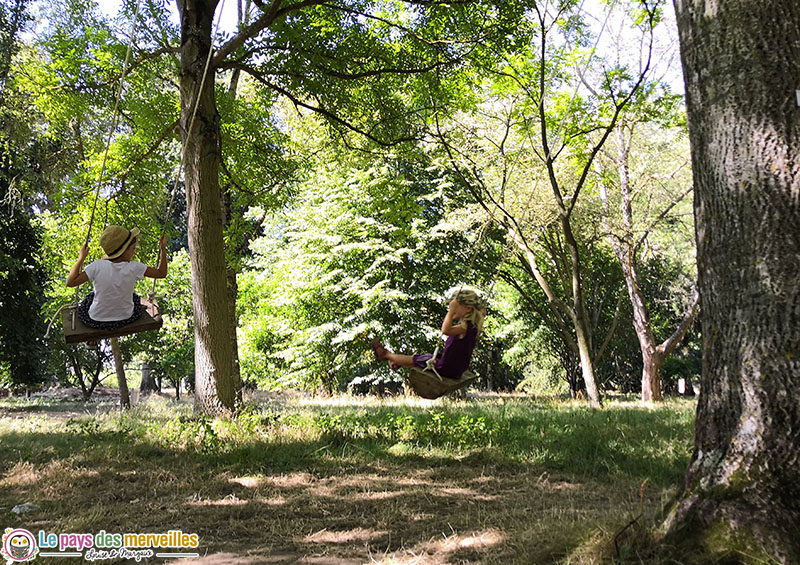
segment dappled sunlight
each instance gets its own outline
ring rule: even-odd
[[[249,504],[249,500],[244,500],[239,498],[233,494],[229,494],[223,498],[215,500],[207,499],[203,499],[191,500],[187,502],[187,506],[243,506]]]
[[[285,497],[281,496],[277,496],[269,498],[261,498],[257,500],[260,503],[269,506],[281,506],[285,505],[289,502]]]
[[[397,498],[406,494],[402,491],[378,491],[374,492],[364,492],[351,495],[352,500],[385,500]]]
[[[36,523],[41,529],[90,532],[113,527],[135,532],[177,528],[200,535],[200,558],[175,561],[184,564],[247,563],[394,564],[552,562],[569,556],[596,529],[611,533],[645,505],[658,508],[668,483],[663,474],[650,477],[646,492],[640,486],[652,467],[640,467],[647,457],[667,469],[684,467],[679,453],[651,446],[690,435],[690,414],[677,419],[668,406],[660,416],[657,410],[611,408],[601,413],[508,400],[503,406],[444,402],[427,406],[405,403],[395,409],[379,403],[350,412],[346,398],[338,406],[298,409],[295,400],[268,408],[269,413],[230,426],[232,442],[195,420],[169,416],[160,400],[155,402],[157,419],[152,419],[145,404],[123,417],[113,414],[74,414],[71,426],[41,418],[41,430],[23,433],[11,431],[16,415],[0,416],[0,437],[11,453],[0,481],[0,508],[30,501],[40,509],[18,518],[20,527]],[[406,452],[396,456],[388,453],[397,442],[405,440]]]
[[[264,485],[266,482],[264,477],[244,476],[246,477],[233,477],[228,479],[228,483],[236,484],[248,488],[257,488]]]
[[[35,486],[44,487],[52,492],[63,488],[66,493],[73,484],[79,482],[86,486],[102,483],[101,473],[96,469],[74,466],[71,461],[55,460],[37,469],[33,464],[26,462],[18,463],[8,471],[0,482],[0,486],[7,487],[31,487]]]
[[[282,488],[304,488],[310,486],[315,480],[313,476],[305,472],[299,472],[290,474],[269,477],[265,477],[264,484]]]
[[[453,535],[439,541],[431,542],[426,549],[431,550],[435,553],[451,553],[460,549],[468,548],[473,549],[484,549],[499,545],[507,540],[507,535],[499,530],[493,529],[484,531],[471,533],[460,535]]]
[[[496,496],[483,494],[471,489],[463,488],[440,488],[432,490],[432,494],[445,497],[467,497],[476,500],[489,501],[498,499]]]
[[[379,562],[400,565],[430,565],[457,562],[474,562],[479,559],[480,555],[495,548],[500,547],[508,541],[508,534],[498,529],[491,528],[486,530],[472,532],[464,534],[454,534],[425,542],[403,551],[399,551]],[[467,553],[471,559],[459,559],[461,553]]]
[[[321,530],[310,535],[298,538],[298,541],[305,543],[332,543],[337,544],[357,542],[364,542],[382,538],[386,536],[389,532],[382,530],[375,530],[360,528],[343,531],[336,531],[325,529]]]
[[[10,469],[5,474],[0,481],[0,487],[23,486],[30,486],[35,484],[41,479],[40,474],[30,462],[21,462],[16,464]]]
[[[436,518],[436,515],[432,513],[414,513],[409,516],[409,520],[414,521],[428,521]]]

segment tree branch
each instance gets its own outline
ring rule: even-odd
[[[348,129],[363,136],[381,146],[386,147],[391,147],[406,142],[415,140],[413,137],[404,137],[387,142],[376,137],[369,132],[363,130],[341,118],[325,108],[319,106],[315,106],[301,100],[285,89],[267,79],[260,71],[244,64],[238,64],[234,66],[245,72],[272,90],[284,96],[288,99],[297,107],[302,107],[321,115],[325,117],[331,121],[343,126]]]
[[[690,185],[681,195],[666,207],[645,231],[641,237],[634,246],[634,253],[637,253],[639,249],[650,233],[656,226],[660,222],[664,219],[671,209],[673,208],[689,194],[693,189],[693,185]]]
[[[253,22],[242,29],[226,43],[221,46],[213,56],[211,64],[212,68],[217,68],[227,56],[243,45],[247,40],[254,37],[267,28],[279,18],[288,14],[306,7],[325,4],[325,0],[303,0],[282,8],[283,0],[272,0],[269,6],[262,15]]]
[[[549,318],[543,310],[538,305],[518,283],[511,274],[501,270],[498,274],[499,277],[515,288],[520,295],[537,314],[545,321]],[[579,355],[578,347],[574,340],[570,334],[568,329],[562,318],[551,308],[550,310],[554,315],[555,324],[564,341],[571,351],[577,356]]]
[[[664,357],[669,355],[681,341],[691,325],[697,312],[700,301],[699,289],[695,287],[689,308],[687,310],[682,321],[671,336],[656,348],[659,353]]]
[[[161,134],[157,140],[142,154],[134,161],[130,163],[124,172],[115,178],[121,183],[125,181],[133,168],[142,162],[148,157],[155,152],[155,151],[161,144],[179,125],[179,119],[178,119],[167,127]]]
[[[566,215],[571,215],[573,209],[578,200],[579,193],[584,185],[595,158],[618,121],[620,113],[633,97],[643,83],[651,64],[654,39],[653,38],[653,20],[654,14],[652,10],[650,12],[650,26],[649,30],[650,40],[648,46],[648,51],[647,60],[640,72],[637,81],[633,86],[628,94],[618,103],[614,103],[615,109],[614,113],[600,140],[595,145],[590,153],[586,164],[578,181],[568,210]],[[612,99],[614,94],[613,89],[611,89]]]
[[[623,299],[624,293],[619,293],[612,324],[602,344],[593,359],[593,364],[596,364],[602,357],[616,330],[618,324],[621,304]]]

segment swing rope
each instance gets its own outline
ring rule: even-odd
[[[118,108],[123,92],[132,50],[132,46],[135,40],[141,0],[137,0],[137,2],[131,24],[125,57],[112,113],[112,124],[107,137],[101,165],[101,170],[97,182],[94,201],[92,211],[85,241],[85,246],[89,244],[92,227],[99,198],[103,178],[105,174],[107,159],[111,141],[119,123]]]
[[[203,93],[207,77],[211,59],[214,52],[213,43],[213,38],[217,33],[220,25],[222,14],[224,10],[225,0],[222,0],[212,36],[212,45],[209,49],[194,106],[190,119],[185,141],[182,146],[181,156],[171,194],[161,234],[161,238],[165,236],[167,227],[172,211],[174,204],[178,186],[185,159],[189,139],[190,139],[199,105],[200,99]],[[150,297],[154,296],[155,292],[157,279],[154,279]]]
[[[141,0],[137,0],[131,24],[122,73],[116,95],[112,115],[112,124],[106,140],[100,172],[97,182],[90,220],[84,245],[88,246],[98,203],[103,178],[105,174],[107,159],[113,135],[119,123],[118,110],[124,87],[136,32],[136,26],[139,16]],[[209,51],[205,64],[200,86],[191,117],[187,134],[187,140],[192,131],[200,100],[205,84],[212,55],[214,51],[213,46]],[[180,161],[161,235],[163,237],[166,233],[166,224],[169,220],[174,203],[178,184],[186,153],[186,144],[183,144]],[[54,315],[49,324],[44,337],[48,337],[53,324],[60,313],[68,304],[60,307]],[[224,6],[225,0],[222,0],[214,32],[214,36],[218,31]],[[76,288],[72,306],[77,307],[79,294],[77,286]],[[156,285],[155,278],[150,296],[154,296]],[[74,331],[75,315],[73,311],[72,325]]]
[[[101,165],[101,169],[96,181],[95,195],[84,245],[88,246],[99,199],[103,178],[105,174],[108,155],[111,141],[119,123],[118,111],[125,84],[132,52],[132,46],[135,41],[141,3],[141,0],[137,0],[133,16],[130,23],[129,37],[126,48],[126,52],[112,111],[112,123],[106,139]],[[63,309],[71,303],[60,306],[49,323],[44,338],[48,337],[53,324]],[[72,306],[77,307],[79,300],[79,290],[77,286],[73,295]],[[75,314],[73,311],[72,324],[74,330],[75,320]],[[106,216],[108,210],[107,201],[106,206]]]

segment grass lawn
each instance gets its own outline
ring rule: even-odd
[[[110,401],[88,404],[50,400],[0,401],[0,526],[58,533],[159,533],[175,530],[199,534],[199,558],[173,560],[180,563],[432,564],[437,563],[527,564],[562,563],[610,563],[633,554],[631,539],[640,539],[681,482],[691,454],[695,405],[691,400],[669,401],[654,407],[612,400],[599,412],[581,405],[515,396],[481,395],[457,402],[343,397],[329,399],[257,393],[237,421],[193,420],[190,404],[152,395],[121,416]],[[23,515],[12,514],[11,508],[28,501],[39,508]],[[43,563],[83,563],[81,558],[48,558]]]

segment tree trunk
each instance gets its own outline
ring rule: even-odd
[[[571,254],[570,272],[572,287],[573,307],[571,308],[559,300],[538,267],[536,256],[517,231],[510,226],[506,226],[506,233],[516,244],[525,257],[529,270],[547,297],[549,306],[565,342],[579,360],[581,367],[581,373],[591,408],[600,408],[601,404],[594,374],[594,366],[588,317],[585,309],[577,244],[573,236],[568,218],[562,218],[563,232]],[[575,339],[570,336],[565,323],[561,317],[562,313],[567,315],[572,323],[575,334]],[[565,364],[565,370],[570,371]]]
[[[141,381],[139,389],[141,393],[145,393],[160,392],[160,387],[150,370],[149,363],[144,362],[141,368]]]
[[[591,335],[589,328],[589,319],[586,311],[578,246],[571,229],[570,217],[562,213],[562,230],[565,242],[570,252],[571,263],[572,291],[574,316],[573,323],[576,334],[576,341],[578,348],[582,375],[585,386],[590,407],[597,409],[602,407],[594,373],[594,362]]]
[[[642,402],[653,402],[662,400],[662,392],[660,378],[660,369],[664,360],[664,356],[659,355],[654,351],[652,352],[643,350],[642,361],[643,359],[642,382],[642,387],[641,398]],[[640,340],[640,346],[643,345]]]
[[[224,222],[219,181],[219,169],[221,160],[220,137],[220,119],[216,108],[214,90],[214,69],[209,69],[201,93],[200,88],[211,43],[211,29],[216,0],[178,0],[181,19],[181,128],[185,151],[185,176],[188,210],[188,232],[192,274],[193,307],[195,323],[195,411],[208,415],[229,415],[234,412],[241,398],[241,384],[236,356],[236,325],[229,293],[223,233]],[[191,119],[196,105],[197,109],[193,125]]]
[[[120,395],[120,406],[121,410],[130,409],[130,396],[125,373],[121,350],[119,344],[118,338],[111,338],[110,340],[118,384]]]
[[[643,402],[662,401],[662,391],[660,377],[660,369],[667,357],[682,339],[694,319],[699,301],[696,295],[675,333],[659,346],[654,336],[649,311],[639,278],[637,244],[634,240],[634,228],[631,186],[628,166],[630,150],[630,138],[625,135],[626,128],[621,124],[617,131],[617,154],[614,159],[619,177],[621,201],[622,235],[617,237],[612,232],[610,217],[611,213],[607,191],[604,184],[600,182],[600,196],[605,209],[604,223],[609,234],[608,240],[621,266],[629,299],[632,305],[634,329],[640,346],[643,364],[641,384],[641,398]]]
[[[675,0],[685,80],[695,186],[699,287],[702,303],[703,367],[695,433],[695,450],[687,471],[685,489],[664,525],[668,545],[678,545],[686,552],[699,550],[716,561],[739,560],[743,554],[767,562],[764,552],[785,563],[800,563],[800,412],[800,211],[800,117],[795,96],[800,74],[800,4],[795,0],[766,0],[762,2]]]
[[[660,379],[660,369],[666,357],[657,346],[646,302],[640,285],[638,271],[632,249],[627,249],[629,256],[625,255],[624,250],[620,248],[617,252],[618,258],[621,264],[633,313],[633,323],[642,355],[642,363],[641,398],[643,402],[658,401],[662,399],[662,393]]]

